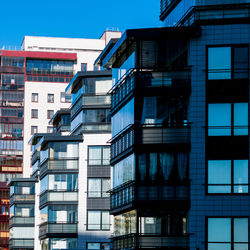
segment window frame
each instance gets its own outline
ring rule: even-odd
[[[70,94],[65,93],[67,92],[60,92],[60,102],[63,103],[71,103],[72,102],[72,95]],[[71,101],[66,101],[66,97],[68,95],[70,95],[71,97]],[[64,99],[65,101],[62,101],[62,94],[64,94]]]
[[[210,195],[223,196],[237,196],[241,195],[244,196],[249,195],[249,189],[248,187],[248,192],[240,193],[234,192],[234,187],[240,186],[240,185],[249,187],[248,186],[248,184],[234,184],[234,167],[235,161],[240,160],[247,160],[249,166],[249,160],[247,159],[207,159],[206,162],[206,195],[212,196]],[[223,160],[227,161],[231,161],[231,173],[230,184],[209,184],[208,181],[208,177],[209,179],[208,173],[209,169],[208,164],[209,161],[223,161]],[[214,193],[208,192],[208,187],[210,186],[229,186],[231,190],[230,191],[229,193]],[[248,174],[249,176],[249,173]],[[248,179],[248,176],[247,177]],[[249,183],[249,180],[248,181]]]
[[[110,231],[110,217],[109,210],[98,210],[88,209],[87,212],[87,220],[86,227],[87,231]],[[100,229],[90,229],[89,226],[89,212],[100,212]],[[103,216],[103,214],[104,212],[108,213],[109,219],[108,229],[103,228],[102,220]],[[90,225],[92,225],[91,223]]]
[[[38,113],[38,109],[31,109],[31,118],[34,119],[38,119]],[[36,112],[37,114],[37,116],[33,115],[36,114],[33,112]]]
[[[55,94],[52,94],[48,93],[47,98],[47,102],[50,103],[54,103],[55,102],[54,95]],[[52,101],[51,99],[52,96]]]
[[[87,163],[89,167],[96,166],[100,167],[101,166],[110,166],[111,152],[111,147],[108,145],[88,145],[87,161]],[[90,148],[92,148],[93,147],[101,147],[101,159],[90,159]],[[104,154],[103,155],[104,148],[109,148],[110,152],[110,156],[109,159],[105,159],[103,158]],[[101,164],[90,164],[90,160],[97,160],[95,161],[100,160],[101,162]],[[109,160],[109,164],[103,164],[108,160]]]
[[[38,126],[31,126],[31,135],[36,134],[34,133],[38,133]],[[33,131],[36,130],[36,132]]]
[[[36,103],[40,102],[39,101],[39,93],[32,93],[31,96],[31,102]],[[37,96],[37,101],[32,98],[35,96]]]
[[[110,196],[108,192],[107,195],[105,191],[103,191],[103,181],[105,180],[109,180],[109,185],[111,189],[111,182],[110,178],[94,178],[90,177],[89,179],[88,177],[87,184],[87,197],[93,199],[107,198],[111,197]],[[92,179],[96,180],[100,180],[101,182],[101,188],[100,192],[96,191],[90,191],[89,189],[90,185],[89,184],[89,180],[94,180]],[[94,196],[92,197],[88,195],[91,193],[93,193],[91,192],[100,193],[100,196]]]
[[[208,236],[209,229],[208,227],[208,223],[209,219],[231,219],[231,228],[230,226],[231,233],[230,238],[231,236],[231,241],[229,243],[227,242],[209,242],[212,243],[216,243],[220,244],[220,243],[230,244],[230,248],[233,249],[234,249],[234,244],[249,244],[249,235],[248,238],[248,242],[244,243],[245,242],[234,242],[234,220],[237,219],[247,219],[248,221],[248,229],[249,227],[249,217],[245,216],[206,216],[205,218],[206,236],[206,245],[205,249],[208,250],[208,243],[209,245]]]
[[[54,133],[54,128],[51,126],[47,126],[47,133]],[[51,132],[48,130],[52,129],[52,132]]]
[[[207,123],[206,121],[207,127],[207,132],[206,130],[207,137],[211,137],[228,136],[232,137],[236,136],[237,137],[244,136],[248,136],[249,134],[248,128],[249,124],[249,122],[247,126],[242,125],[242,128],[239,128],[239,126],[236,126],[235,125],[235,104],[247,104],[248,111],[247,112],[248,119],[247,120],[249,119],[249,103],[247,102],[215,102],[210,102],[206,104],[207,108]],[[226,126],[209,126],[209,105],[215,105],[217,104],[228,104],[230,105],[230,109],[231,123],[230,127]],[[218,127],[224,128],[230,130],[230,135],[225,135],[221,134],[215,135],[209,135],[209,129],[219,129]],[[243,134],[241,135],[236,133],[237,129],[237,127],[238,127],[238,131],[240,129],[247,129],[248,134]]]
[[[234,58],[235,53],[234,49],[237,48],[244,48],[244,47],[248,49],[248,59],[249,57],[249,44],[248,44],[242,43],[244,44],[219,44],[207,45],[206,48],[206,80],[209,81],[226,81],[237,80],[248,79],[249,77],[249,59],[248,62],[247,70],[248,74],[248,77],[244,78],[235,78]],[[223,48],[225,47],[230,47],[231,49],[231,68],[230,72],[231,74],[231,78],[229,79],[209,79],[208,74],[209,76],[209,70],[208,66],[209,58],[209,48]]]
[[[47,110],[47,119],[50,119],[48,120],[52,119],[52,118],[54,115],[54,110],[53,110]],[[53,114],[50,118],[50,112],[52,111],[53,113]]]

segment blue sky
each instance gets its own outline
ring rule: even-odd
[[[3,46],[20,46],[22,41],[23,36],[28,35],[42,36],[92,38],[99,38],[106,28],[115,27],[122,31],[128,28],[158,27],[162,25],[159,19],[160,0],[59,0],[22,0],[9,0],[7,1],[1,1],[1,17],[0,40],[0,49]]]

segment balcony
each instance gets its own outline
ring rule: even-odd
[[[79,123],[77,126],[73,127],[71,127],[71,132],[75,134],[88,133],[105,133],[103,132],[111,133],[111,123],[107,123],[91,124],[87,124]]]
[[[9,242],[9,248],[12,249],[34,249],[34,240],[32,239],[10,239]]]
[[[63,160],[49,160],[42,164],[40,168],[40,176],[42,176],[48,171],[61,171],[70,172],[74,172],[78,171],[79,166],[78,165],[78,159],[67,159]]]
[[[24,72],[25,72],[23,67],[19,67],[7,66],[0,66],[0,73],[19,73],[24,74]]]
[[[86,107],[93,106],[110,107],[111,103],[111,96],[106,94],[100,95],[92,94],[94,95],[89,94],[87,95],[83,94],[85,95],[81,95],[77,101],[72,105],[71,110],[71,117],[73,117],[78,113],[81,108],[85,106]]]
[[[173,93],[178,94],[178,93],[186,95],[186,94],[190,94],[191,86],[191,79],[190,70],[186,69],[179,71],[158,72],[154,71],[136,71],[135,69],[131,69],[127,74],[122,77],[111,90],[112,101],[111,110],[113,112],[119,108],[121,104],[125,101],[132,95],[135,88],[137,88],[140,90],[140,94],[144,92],[149,92],[156,91],[157,94],[161,94],[172,95]]]
[[[33,226],[34,222],[34,217],[19,217],[15,216],[9,219],[9,226],[12,227],[14,225],[19,224],[23,225],[23,224],[27,225],[25,224],[32,224]]]
[[[124,153],[130,149],[135,145],[150,145],[161,144],[178,145],[179,148],[181,144],[185,145],[190,143],[190,126],[183,126],[185,125],[179,127],[175,126],[164,126],[161,124],[147,124],[143,125],[137,124],[139,125],[131,125],[126,128],[117,135],[111,140],[111,165],[114,159],[123,153]]]
[[[67,202],[71,204],[79,202],[78,201],[78,194],[77,190],[75,191],[57,190],[48,190],[40,194],[40,207],[50,202],[55,203],[67,203]]]
[[[49,237],[77,237],[78,229],[78,225],[77,223],[63,222],[45,222],[39,226],[39,238],[41,239]]]
[[[160,248],[162,249],[174,247],[172,248],[176,249],[188,249],[189,247],[189,236],[185,234],[179,235],[160,235],[138,234],[130,234],[128,235],[120,236],[112,238],[113,248],[113,250],[132,249],[145,249]]]
[[[11,196],[10,201],[10,205],[12,205],[14,203],[34,203],[35,201],[35,195],[33,194],[15,194]]]
[[[169,183],[159,185],[155,184],[137,184],[133,181],[131,181],[126,183],[111,190],[110,202],[110,206],[111,214],[113,214],[129,208],[130,210],[134,206],[142,206],[142,207],[150,201],[154,201],[153,206],[157,203],[154,203],[158,201],[163,205],[164,203],[174,207],[178,204],[183,204],[188,205],[189,198],[190,192],[189,183],[184,183],[176,184],[178,183],[167,184]],[[146,205],[149,207],[151,205]]]

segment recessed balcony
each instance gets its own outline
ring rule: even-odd
[[[112,238],[113,248],[113,250],[132,249],[151,249],[155,248],[160,249],[166,249],[170,248],[177,249],[189,249],[189,237],[187,234],[173,235],[161,235],[141,234],[130,234],[128,235],[120,236]]]
[[[110,210],[111,214],[115,214],[125,210],[130,209],[141,206],[142,208],[145,204],[150,207],[149,201],[153,201],[152,202],[153,207],[158,201],[162,205],[166,204],[174,208],[180,206],[180,205],[184,207],[189,205],[190,190],[188,182],[178,183],[152,184],[147,183],[143,184],[137,184],[134,180],[126,183],[111,190],[110,203]]]

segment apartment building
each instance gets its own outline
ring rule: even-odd
[[[110,237],[113,230],[112,219],[109,214],[110,205],[109,196],[111,174],[110,167],[110,147],[108,141],[111,137],[111,127],[110,112],[111,98],[108,92],[112,85],[111,71],[90,71],[77,73],[67,88],[67,93],[72,95],[72,106],[68,109],[59,109],[50,121],[54,131],[53,133],[34,133],[29,142],[32,149],[32,174],[30,178],[22,178],[11,180],[9,184],[13,190],[11,197],[19,195],[18,190],[23,193],[23,189],[13,189],[13,187],[30,183],[34,186],[32,200],[32,214],[35,218],[31,224],[26,212],[22,213],[12,212],[10,220],[17,222],[10,225],[10,249],[24,249],[29,248],[38,250],[51,249],[110,249]],[[19,208],[26,208],[25,201],[21,200],[19,204]],[[20,232],[25,230],[27,226],[27,232],[25,239]],[[11,212],[15,204],[11,201]],[[28,233],[29,229],[33,234]]]
[[[71,96],[65,93],[65,89],[76,71],[82,68],[83,70],[94,69],[93,63],[104,47],[110,37],[120,36],[120,32],[112,32],[106,31],[100,39],[84,39],[40,37],[24,37],[21,51],[1,50],[1,67],[0,71],[1,79],[1,146],[0,163],[1,169],[0,173],[1,189],[0,195],[1,201],[1,214],[0,243],[2,247],[8,247],[8,218],[9,214],[8,201],[9,192],[5,182],[12,178],[21,177],[22,173],[25,177],[29,177],[32,172],[30,161],[31,157],[31,149],[28,141],[33,134],[38,132],[42,133],[53,132],[53,128],[48,123],[56,111],[62,108],[69,108],[71,104]]]
[[[114,226],[113,249],[206,249],[210,250],[229,249],[249,249],[249,143],[248,125],[249,121],[249,46],[250,40],[249,13],[250,1],[236,1],[232,0],[208,1],[162,0],[160,17],[166,27],[154,29],[137,29],[125,31],[122,37],[113,46],[110,52],[100,56],[99,61],[102,66],[112,69],[113,80],[111,113],[112,119],[111,162],[113,169],[113,188],[111,192],[111,213],[114,217]]]

